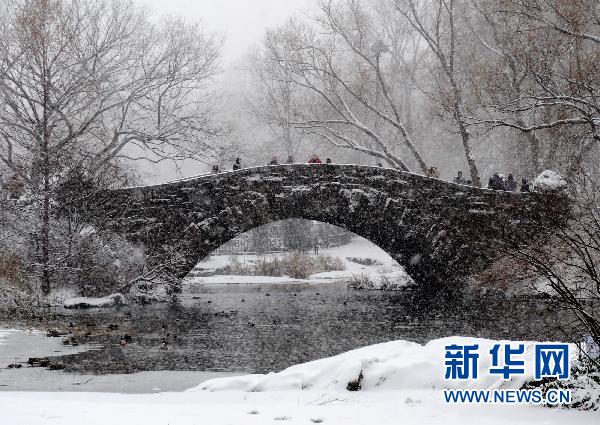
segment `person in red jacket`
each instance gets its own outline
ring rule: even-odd
[[[309,160],[308,161],[309,164],[321,164],[322,162],[318,156],[316,155],[318,154],[313,154]]]

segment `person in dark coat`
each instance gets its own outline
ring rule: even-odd
[[[332,164],[332,162],[331,158],[327,158],[326,160],[326,164]]]
[[[241,160],[240,158],[236,158],[235,162],[233,166],[233,170],[240,170],[242,168],[241,165]]]
[[[488,185],[488,189],[497,190],[505,190],[504,184],[503,180],[498,173],[494,173],[494,174],[489,180]]]
[[[522,192],[530,192],[530,185],[528,181],[524,178],[522,178],[520,190]]]
[[[506,181],[506,190],[509,191],[516,191],[517,187],[517,184],[511,172],[509,174]]]
[[[277,158],[277,156],[275,155],[273,155],[271,161],[270,160],[269,165],[279,165]]]
[[[456,176],[453,181],[456,184],[464,185],[465,183],[465,178],[464,180],[462,171],[458,171]]]
[[[288,164],[292,164],[294,163],[293,156],[291,155],[289,155],[286,162]]]
[[[219,172],[219,166],[215,164],[214,166],[213,164],[212,171],[210,171],[214,174],[220,173]]]

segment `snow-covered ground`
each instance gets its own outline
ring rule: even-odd
[[[362,348],[333,357],[298,365],[275,374],[211,379],[185,392],[162,392],[154,394],[117,394],[118,388],[102,393],[64,392],[0,392],[0,423],[14,425],[58,424],[62,425],[153,424],[210,424],[263,424],[277,422],[296,424],[322,423],[327,424],[454,424],[597,424],[600,416],[595,412],[517,405],[450,405],[443,402],[441,387],[518,388],[525,378],[508,382],[493,378],[481,380],[476,383],[466,381],[452,385],[443,381],[443,345],[450,343],[478,343],[486,350],[497,341],[452,337],[433,341],[424,346],[406,341],[396,341]],[[351,393],[345,389],[348,380],[356,378],[362,369],[362,390]],[[532,343],[526,342],[529,357]],[[484,361],[479,369],[488,367]],[[0,338],[7,335],[0,331]],[[58,376],[61,372],[49,372]]]
[[[473,406],[450,406],[443,403],[435,390],[341,393],[320,391],[247,393],[243,392],[164,393],[149,395],[128,395],[77,393],[0,393],[0,410],[3,425],[34,425],[49,424],[72,425],[112,425],[133,424],[156,425],[263,425],[272,423],[295,424],[310,424],[314,423],[364,425],[434,424],[453,425],[475,424],[480,425],[523,425],[528,424],[553,425],[598,425],[598,413],[535,407],[479,405]]]
[[[214,275],[215,271],[223,268],[230,264],[233,257],[241,264],[249,264],[256,263],[259,259],[258,255],[243,254],[232,256],[225,254],[211,255],[196,265],[196,271],[201,271],[209,276],[188,278],[186,284],[220,284],[225,283],[229,284],[274,283],[319,283],[339,281],[346,281],[354,277],[365,277],[377,284],[384,279],[391,281],[401,286],[413,283],[402,267],[384,251],[364,238],[354,237],[350,243],[342,246],[320,249],[319,254],[340,258],[345,266],[345,270],[319,273],[311,275],[308,279],[295,279],[288,276],[273,277],[269,276]],[[355,258],[372,260],[376,263],[372,265],[361,264],[350,260]],[[266,254],[259,258],[269,259],[282,256],[284,254]]]

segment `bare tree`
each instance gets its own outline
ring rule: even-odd
[[[568,223],[548,223],[539,227],[537,233],[541,235],[551,235],[541,243],[532,244],[516,238],[503,248],[504,252],[518,261],[519,270],[530,271],[523,274],[526,281],[533,282],[533,289],[557,300],[560,307],[571,313],[574,319],[570,326],[562,329],[573,343],[580,343],[583,337],[590,337],[596,345],[600,345],[600,317],[597,307],[600,300],[600,271],[598,267],[600,256],[600,202],[597,181],[584,173],[580,173],[576,179],[577,192],[572,217]],[[596,367],[600,366],[597,358],[588,358]],[[539,285],[540,277],[544,285]]]
[[[280,67],[281,73],[296,87],[312,93],[314,101],[295,113],[293,126],[315,135],[335,146],[352,150],[385,160],[392,166],[406,171],[411,168],[407,161],[412,161],[424,172],[428,166],[408,131],[403,116],[406,112],[389,74],[397,70],[392,68],[389,52],[406,45],[396,40],[387,40],[383,31],[378,32],[372,21],[372,13],[357,0],[346,0],[341,2],[325,1],[320,2],[320,13],[315,21],[315,27],[292,20],[284,27],[269,33],[264,47],[267,55]]]
[[[597,1],[579,0],[568,2],[553,0],[510,0],[502,7],[473,2],[474,7],[491,27],[490,38],[478,33],[479,41],[502,60],[501,69],[508,69],[511,76],[511,90],[498,97],[490,96],[485,107],[487,114],[483,121],[491,125],[513,129],[525,134],[530,142],[535,169],[555,167],[561,169],[569,176],[574,176],[584,165],[600,139],[598,125],[600,121],[600,70],[597,59],[600,46],[600,25],[597,18],[600,14],[600,6]]]
[[[459,66],[459,47],[460,29],[459,18],[462,11],[458,1],[452,0],[429,0],[425,1],[409,0],[395,0],[397,10],[404,15],[409,23],[421,36],[428,46],[435,64],[430,67],[433,75],[437,101],[442,108],[446,112],[460,134],[463,147],[470,172],[471,180],[475,186],[481,186],[481,181],[472,145],[470,126],[466,109],[465,91]]]
[[[219,43],[214,37],[204,34],[198,26],[179,21],[164,21],[157,25],[150,24],[144,12],[129,1],[53,0],[19,0],[2,5],[2,32],[0,42],[0,160],[21,180],[37,201],[40,213],[40,266],[43,291],[48,293],[50,285],[50,226],[53,188],[69,168],[84,167],[92,176],[121,160],[146,159],[152,161],[197,157],[217,130],[211,127],[211,93],[207,91],[207,84],[216,71]]]
[[[394,86],[399,93],[397,100],[401,103],[398,108],[405,123],[408,133],[414,135],[417,131],[418,124],[416,114],[420,93],[417,86],[417,74],[423,70],[422,60],[425,50],[422,45],[422,39],[414,29],[404,21],[403,17],[396,9],[393,2],[386,0],[375,0],[374,4],[373,15],[374,24],[381,33],[381,39],[388,40],[391,47],[387,52],[390,56],[389,63],[389,69],[387,75],[390,80],[390,84]]]
[[[465,70],[472,101],[482,109],[477,113],[492,116],[497,114],[498,104],[522,98],[526,90],[533,82],[530,74],[528,57],[535,53],[536,49],[534,43],[540,41],[529,38],[528,24],[526,19],[514,13],[506,13],[508,5],[489,0],[481,1],[471,0],[464,14],[472,37],[465,33],[463,43],[468,44],[474,52],[470,57]],[[536,131],[526,133],[503,135],[502,145],[512,161],[511,165],[528,175],[536,175],[545,168],[541,150],[542,141]],[[524,128],[533,124],[532,117],[526,114],[520,107],[521,100],[517,100],[512,119]]]
[[[303,132],[293,127],[292,123],[299,109],[307,105],[307,92],[294,85],[289,64],[285,62],[280,65],[281,58],[270,56],[266,50],[256,49],[250,55],[250,69],[253,82],[253,95],[249,102],[250,107],[255,117],[267,126],[277,140],[280,140],[287,156],[295,157],[304,136]],[[284,38],[280,40],[270,40],[271,37],[277,37],[276,33],[268,32],[264,44],[269,45],[280,43],[283,50],[288,48],[284,45],[288,40]]]

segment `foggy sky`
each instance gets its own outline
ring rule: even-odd
[[[260,40],[266,28],[282,24],[292,13],[305,11],[313,0],[134,0],[140,4],[149,6],[155,16],[168,14],[183,16],[193,20],[201,20],[209,30],[217,31],[226,36],[223,52],[223,61],[225,65],[245,54],[249,47]]]
[[[310,6],[314,4],[314,0],[133,0],[138,4],[148,7],[152,16],[157,18],[164,15],[181,16],[192,21],[200,21],[208,31],[214,31],[225,37],[220,63],[223,74],[215,81],[223,96],[239,96],[239,93],[226,93],[227,91],[238,90],[239,86],[236,81],[221,81],[225,79],[230,80],[238,78],[233,71],[248,52],[250,48],[260,42],[267,28],[283,24],[287,18],[296,13],[309,13]],[[158,183],[186,176],[190,176],[209,171],[210,167],[195,161],[182,161],[177,169],[170,160],[156,165],[146,162],[137,163],[146,183]]]

